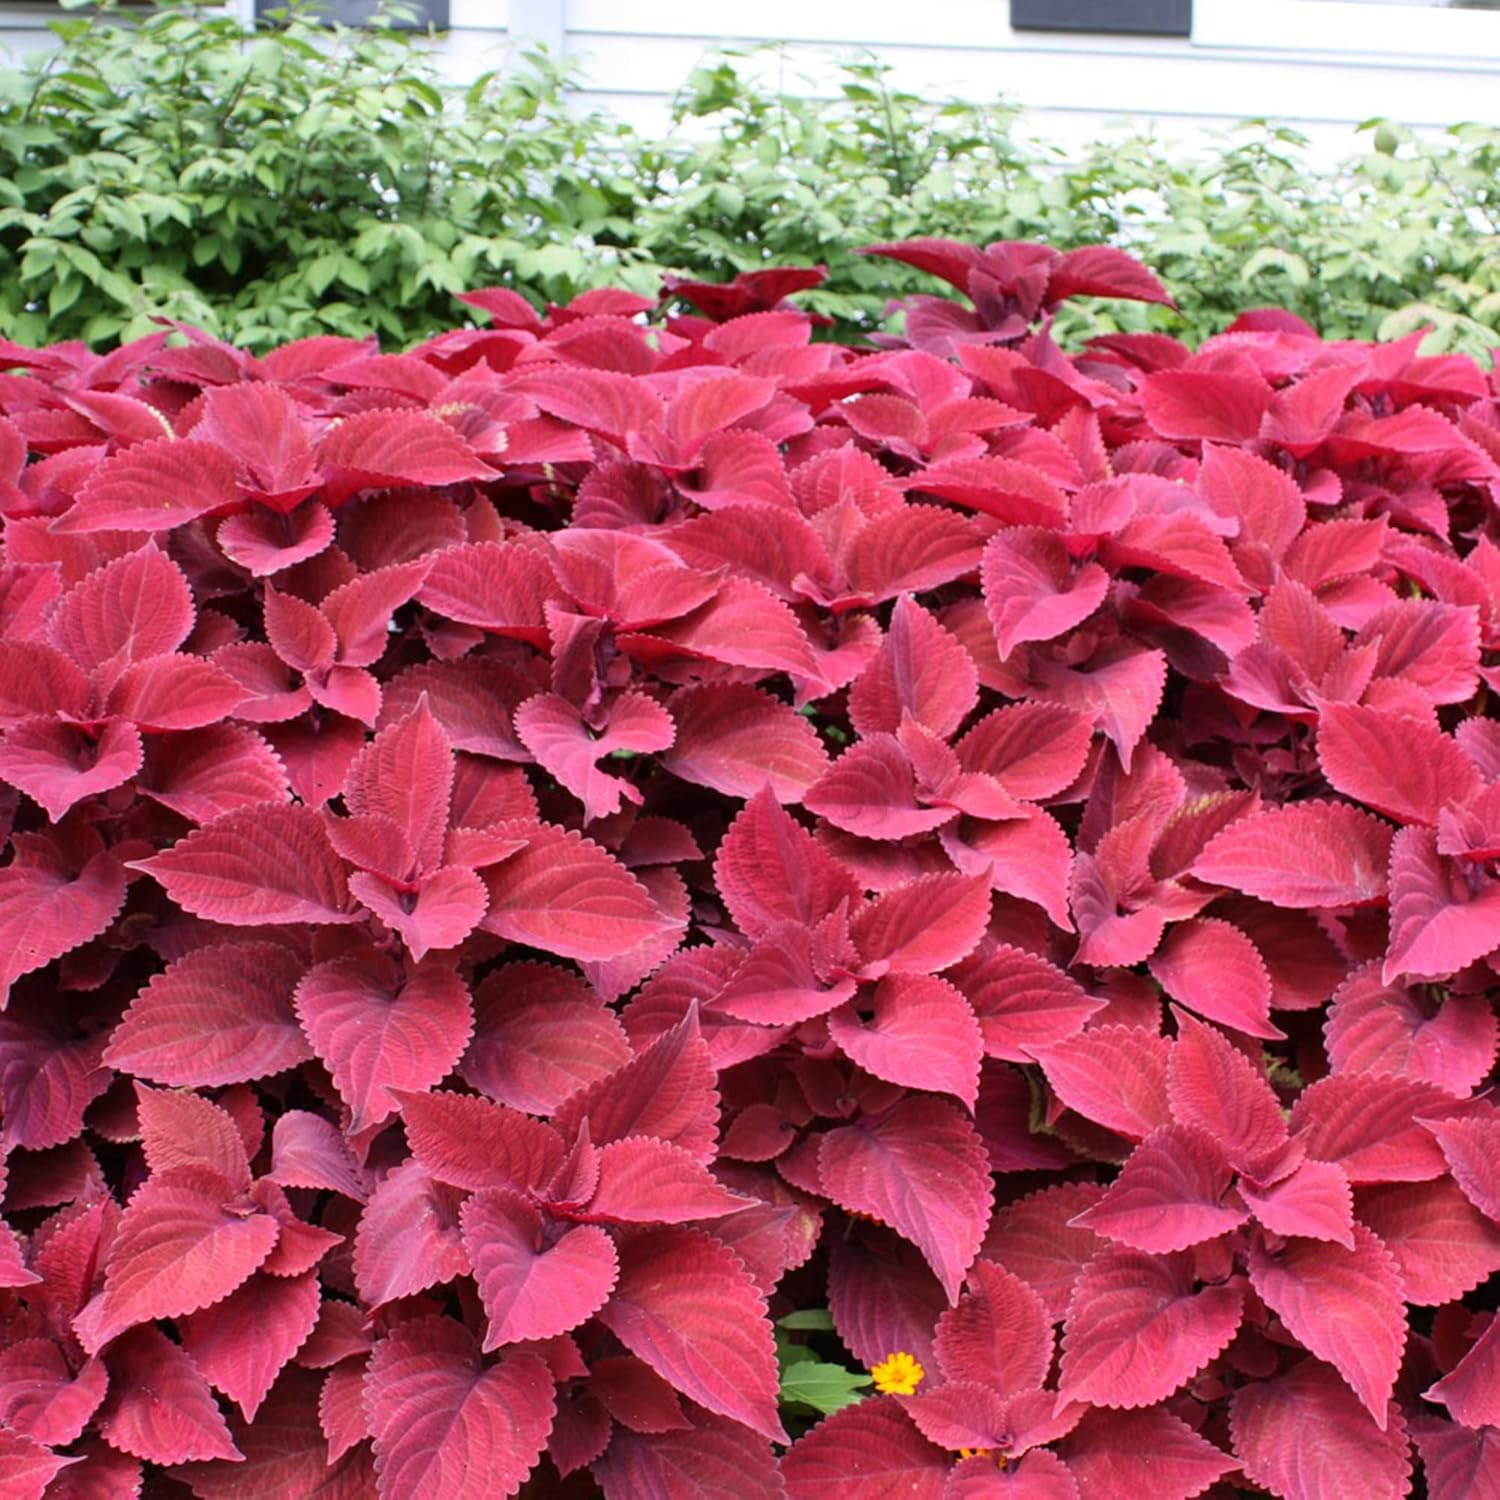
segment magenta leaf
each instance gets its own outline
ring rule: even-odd
[[[1455,1420],[1468,1427],[1500,1426],[1500,1321],[1492,1318],[1479,1338],[1453,1369],[1424,1393],[1425,1399],[1442,1402]]]
[[[112,1036],[104,1059],[112,1066],[156,1083],[181,1086],[213,1086],[258,1079],[285,1071],[310,1057],[311,1051],[298,1026],[291,999],[303,972],[296,955],[267,943],[233,942],[209,945],[183,957],[141,989]]]
[[[1382,898],[1386,891],[1386,868],[1391,846],[1391,830],[1376,818],[1344,803],[1306,802],[1283,808],[1265,808],[1237,821],[1210,841],[1191,870],[1198,878],[1254,896],[1279,907],[1312,908],[1366,904]]]
[[[782,1460],[782,1474],[790,1500],[832,1500],[847,1495],[852,1484],[874,1494],[898,1494],[916,1500],[943,1500],[952,1456],[923,1436],[895,1401],[889,1399],[860,1402],[831,1415],[796,1442]]]
[[[1237,1462],[1175,1415],[1161,1408],[1124,1411],[1094,1408],[1058,1443],[1057,1451],[1077,1485],[1080,1500],[1108,1500],[1114,1496],[1148,1491],[1159,1500],[1190,1500],[1238,1467]]]
[[[1478,1210],[1453,1180],[1445,1177],[1426,1182],[1389,1184],[1363,1189],[1358,1198],[1358,1218],[1375,1233],[1395,1260],[1409,1304],[1433,1306],[1457,1300],[1500,1269],[1500,1226]]]
[[[1191,1125],[1170,1125],[1151,1134],[1135,1149],[1103,1197],[1075,1220],[1105,1237],[1141,1250],[1162,1254],[1187,1248],[1236,1229],[1248,1216],[1229,1196],[1233,1174],[1224,1152],[1210,1135]]]
[[[105,1360],[110,1373],[110,1393],[98,1417],[99,1431],[111,1447],[152,1463],[173,1464],[195,1460],[242,1459],[205,1379],[188,1354],[156,1328],[144,1327],[135,1329],[114,1343]]]
[[[1409,1491],[1410,1462],[1402,1418],[1394,1405],[1378,1424],[1328,1366],[1307,1358],[1276,1379],[1249,1383],[1236,1392],[1231,1404],[1231,1435],[1247,1477],[1287,1500],[1318,1500],[1327,1495],[1352,1492],[1376,1500],[1401,1500]]]
[[[394,1114],[397,1104],[388,1089],[430,1089],[450,1072],[464,1052],[472,1032],[473,1016],[468,991],[454,970],[433,959],[405,969],[387,955],[369,948],[356,950],[310,969],[297,986],[295,1004],[298,1019],[315,1052],[328,1068],[341,1097],[351,1110],[351,1128],[358,1132]]]
[[[97,1357],[87,1359],[75,1374],[58,1344],[47,1338],[26,1338],[13,1343],[0,1352],[0,1415],[8,1429],[48,1446],[65,1446],[78,1440],[105,1397],[108,1381],[105,1367]]]
[[[470,1262],[461,1241],[459,1212],[463,1193],[431,1178],[418,1161],[408,1161],[388,1174],[374,1192],[364,1210],[355,1239],[353,1257],[354,1282],[362,1301],[376,1307],[444,1283],[470,1270]]]
[[[365,1403],[374,1437],[378,1491],[383,1500],[426,1493],[476,1500],[483,1495],[514,1495],[544,1448],[557,1405],[551,1375],[541,1357],[529,1350],[507,1351],[497,1363],[485,1364],[471,1335],[452,1319],[431,1317],[401,1324],[376,1346],[366,1380]]]
[[[489,1098],[532,1114],[550,1115],[569,1095],[615,1071],[630,1058],[630,1049],[617,1019],[581,980],[561,968],[535,963],[516,963],[494,970],[481,982],[474,995],[475,1024],[473,1038],[457,1069],[464,1080]]]
[[[896,974],[883,979],[875,991],[873,1014],[866,1025],[850,1006],[832,1012],[828,1018],[829,1036],[847,1056],[874,1076],[893,1083],[954,1095],[972,1110],[977,1101],[982,1043],[980,1027],[968,1002],[954,986],[930,975]]]
[[[193,914],[232,926],[253,926],[275,922],[339,923],[353,921],[343,866],[328,840],[321,818],[307,807],[270,805],[229,813],[190,834],[159,855],[130,865],[152,875],[178,904]]]
[[[1354,1249],[1319,1240],[1293,1239],[1274,1253],[1258,1241],[1252,1244],[1249,1261],[1250,1279],[1257,1293],[1311,1352],[1332,1364],[1382,1429],[1386,1426],[1387,1412],[1405,1344],[1407,1328],[1399,1266],[1374,1233],[1356,1223]]]
[[[502,1188],[485,1188],[465,1201],[460,1214],[463,1238],[488,1320],[484,1352],[512,1343],[549,1338],[572,1329],[599,1310],[610,1295],[618,1275],[614,1246],[603,1230],[586,1224],[549,1231],[540,1212],[518,1193]]]
[[[774,1440],[786,1442],[776,1410],[777,1378],[772,1336],[763,1300],[740,1259],[706,1232],[674,1226],[647,1231],[621,1244],[619,1280],[599,1319],[623,1344],[678,1390],[708,1410],[733,1419]]]
[[[947,1382],[973,1381],[1005,1397],[1040,1388],[1052,1364],[1054,1338],[1051,1322],[1039,1296],[1023,1279],[992,1261],[979,1258],[970,1269],[967,1290],[938,1320],[935,1332],[935,1354]]]
[[[319,1312],[320,1292],[316,1275],[310,1271],[290,1278],[257,1273],[226,1298],[208,1308],[178,1320],[183,1347],[210,1384],[237,1403],[247,1422],[252,1422],[280,1372],[312,1333]]]
[[[1190,1257],[1176,1255],[1155,1256],[1131,1249],[1110,1248],[1096,1255],[1075,1283],[1064,1327],[1058,1403],[1074,1399],[1109,1408],[1145,1408],[1165,1399],[1226,1347],[1240,1325],[1243,1292],[1233,1283],[1194,1289]]]
[[[817,1166],[825,1192],[843,1208],[874,1216],[918,1246],[952,1301],[956,1300],[964,1276],[977,1254],[990,1211],[992,1188],[984,1147],[972,1125],[957,1108],[943,1101],[910,1096],[881,1116],[830,1131],[821,1138]]]
[[[1383,984],[1376,964],[1354,972],[1335,994],[1324,1025],[1325,1043],[1333,1071],[1384,1073],[1428,1082],[1455,1096],[1467,1095],[1484,1080],[1494,1060],[1500,1027],[1492,1007],[1482,996],[1449,993],[1440,1002],[1416,988]]]
[[[122,1331],[157,1318],[187,1314],[221,1300],[248,1278],[269,1255],[280,1233],[276,1222],[266,1214],[235,1211],[227,1180],[205,1169],[185,1167],[158,1172],[133,1195],[113,1240],[102,1292],[76,1317],[74,1325],[86,1349],[96,1352]]]

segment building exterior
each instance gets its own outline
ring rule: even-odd
[[[694,66],[719,47],[783,41],[788,47],[750,65],[812,96],[831,88],[838,56],[871,51],[892,65],[894,85],[936,95],[984,100],[1003,95],[1026,109],[1033,132],[1069,148],[1124,120],[1151,125],[1163,138],[1188,143],[1250,117],[1274,117],[1306,131],[1322,154],[1348,151],[1356,123],[1381,114],[1433,131],[1461,121],[1500,125],[1500,0],[773,0],[426,0],[427,11],[447,24],[437,44],[455,81],[502,64],[521,44],[539,42],[582,63],[585,106],[602,107],[646,130],[664,129],[670,96]],[[15,52],[49,44],[44,23],[58,11],[54,0],[0,0],[0,44]],[[281,0],[226,0],[248,16]],[[324,0],[348,14],[368,7],[370,0]]]

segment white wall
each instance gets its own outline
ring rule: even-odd
[[[775,39],[790,44],[778,57],[745,65],[814,97],[832,93],[838,57],[871,51],[891,64],[896,85],[929,94],[985,99],[1002,95],[1027,109],[1032,132],[1071,148],[1123,121],[1152,125],[1163,138],[1189,143],[1251,116],[1280,118],[1312,135],[1322,155],[1350,149],[1357,122],[1385,114],[1432,132],[1462,120],[1500,124],[1500,12],[1444,11],[1413,5],[1322,0],[1195,0],[1192,38],[1152,38],[1011,31],[1007,0],[473,0],[450,0],[453,28],[439,43],[444,72],[458,81],[501,64],[527,39],[538,39],[582,62],[586,105],[605,108],[650,131],[666,129],[670,94],[719,45],[744,46]],[[48,0],[0,0],[0,42],[13,48],[44,44]],[[227,0],[247,12],[253,0]]]

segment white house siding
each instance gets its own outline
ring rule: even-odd
[[[872,52],[891,65],[895,85],[932,96],[990,99],[1002,95],[1027,109],[1030,131],[1069,149],[1126,120],[1188,144],[1247,118],[1269,116],[1297,126],[1313,138],[1321,153],[1348,150],[1356,123],[1383,114],[1433,132],[1462,120],[1500,125],[1500,12],[1440,11],[1410,5],[1332,0],[1195,0],[1192,38],[1152,38],[1011,30],[1006,0],[593,0],[450,0],[453,27],[438,44],[444,73],[458,82],[503,63],[530,39],[579,60],[584,74],[583,106],[603,108],[650,132],[666,128],[671,93],[718,47],[786,42],[781,53],[743,66],[814,97],[834,92],[839,58]],[[0,43],[15,51],[46,44],[47,0],[0,0]],[[247,13],[254,0],[229,0]]]

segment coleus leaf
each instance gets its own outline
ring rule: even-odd
[[[694,1005],[684,1017],[615,1071],[590,1083],[564,1101],[553,1117],[555,1127],[569,1137],[586,1121],[593,1141],[600,1146],[632,1136],[648,1136],[680,1147],[701,1163],[711,1160],[718,1131],[719,1098],[713,1059],[699,1027],[697,1009]]]
[[[1438,850],[1438,835],[1430,829],[1409,826],[1396,836],[1390,856],[1391,935],[1381,977],[1387,983],[1404,974],[1427,977],[1446,975],[1491,952],[1496,946],[1496,915],[1500,910],[1500,883],[1461,870]]]
[[[1166,1126],[1150,1135],[1136,1148],[1102,1198],[1077,1219],[1102,1236],[1142,1250],[1161,1254],[1184,1249],[1236,1229],[1248,1216],[1228,1198],[1233,1175],[1224,1152],[1207,1132],[1181,1124]]]
[[[841,902],[857,903],[863,894],[852,875],[830,855],[777,802],[767,788],[748,801],[720,844],[714,871],[715,883],[738,928],[754,938],[776,922],[791,920],[810,927],[835,911]]]
[[[1426,1128],[1436,1139],[1455,1181],[1471,1202],[1491,1219],[1500,1222],[1500,1186],[1495,1183],[1491,1165],[1500,1146],[1500,1118],[1492,1116],[1425,1121]]]
[[[400,1106],[407,1137],[417,1161],[437,1181],[475,1192],[491,1186],[531,1192],[545,1186],[562,1162],[565,1148],[563,1135],[549,1125],[487,1099],[440,1090],[392,1093]]]
[[[1321,1240],[1290,1240],[1276,1254],[1259,1241],[1252,1243],[1249,1261],[1250,1280],[1256,1291],[1310,1352],[1332,1363],[1381,1429],[1386,1428],[1389,1405],[1405,1344],[1407,1330],[1401,1278],[1397,1265],[1376,1235],[1362,1224],[1355,1224],[1353,1250]]]
[[[351,1111],[351,1128],[355,1133],[387,1119],[397,1108],[389,1089],[425,1089],[437,1083],[459,1062],[472,1034],[473,1016],[468,990],[454,970],[434,958],[405,969],[385,953],[366,947],[314,967],[298,983],[295,996],[296,1014],[313,1049],[329,1069],[339,1093]]]
[[[75,1375],[58,1344],[47,1338],[26,1338],[12,1343],[0,1353],[0,1416],[8,1429],[48,1446],[65,1446],[78,1440],[105,1397],[108,1380],[105,1367],[97,1357],[88,1358]]]
[[[650,1230],[621,1243],[619,1280],[599,1319],[630,1350],[685,1395],[707,1409],[743,1423],[775,1441],[787,1441],[776,1412],[777,1378],[772,1336],[764,1301],[739,1258],[709,1235],[693,1228],[670,1227]]]
[[[598,1154],[598,1179],[584,1212],[589,1219],[617,1223],[675,1223],[715,1219],[743,1210],[758,1201],[729,1191],[683,1148],[649,1136],[630,1136],[607,1143]]]
[[[66,533],[95,531],[164,532],[200,517],[236,505],[241,500],[232,462],[223,449],[213,443],[158,435],[155,441],[137,443],[116,452],[98,466],[79,491],[75,505],[59,522],[57,529]]]
[[[1167,1088],[1173,1118],[1208,1133],[1236,1168],[1254,1175],[1274,1163],[1287,1147],[1288,1133],[1276,1095],[1252,1063],[1214,1028],[1180,1011],[1176,1013],[1178,1034],[1168,1059]]]
[[[934,1338],[936,1356],[946,1381],[972,1381],[1005,1397],[1040,1388],[1052,1364],[1054,1338],[1050,1319],[1040,1297],[1023,1279],[992,1261],[981,1258],[969,1270],[968,1287],[955,1306],[943,1312],[937,1323]]]
[[[253,1422],[278,1375],[312,1332],[319,1314],[320,1292],[316,1273],[310,1270],[295,1277],[281,1277],[257,1273],[223,1300],[178,1321],[184,1349],[207,1380],[239,1406],[247,1422]]]
[[[221,723],[188,732],[152,736],[146,746],[145,763],[136,780],[139,789],[154,800],[196,823],[207,823],[224,814],[271,802],[289,802],[290,792],[285,767],[263,738],[246,726]]]
[[[1101,606],[1109,588],[1110,576],[1097,561],[1076,564],[1059,534],[1036,527],[1019,527],[998,532],[985,547],[982,575],[987,609],[1001,656],[1006,657],[1024,642],[1054,640],[1082,624]]]
[[[1420,1183],[1379,1185],[1363,1189],[1358,1198],[1358,1218],[1376,1234],[1395,1261],[1409,1304],[1435,1306],[1461,1298],[1500,1268],[1500,1227],[1476,1208],[1452,1179],[1446,1177]]]
[[[354,1281],[362,1302],[377,1307],[446,1282],[470,1269],[469,1259],[461,1241],[459,1215],[463,1192],[432,1179],[416,1159],[398,1166],[382,1180],[365,1207],[355,1239],[353,1257]]]
[[[143,758],[142,738],[134,725],[124,719],[111,719],[96,736],[71,725],[38,718],[25,720],[6,730],[0,744],[0,777],[38,802],[53,822],[60,821],[77,802],[121,786],[139,771]]]
[[[896,1350],[907,1350],[926,1366],[933,1358],[933,1330],[938,1317],[949,1305],[947,1294],[917,1249],[889,1229],[869,1224],[835,1240],[830,1247],[828,1283],[831,1318],[842,1340],[862,1363],[871,1367]]]
[[[72,1464],[77,1464],[81,1459],[58,1454],[40,1442],[22,1433],[8,1429],[0,1429],[0,1465],[18,1500],[41,1500],[44,1494]]]
[[[1271,983],[1264,963],[1250,939],[1231,923],[1210,917],[1197,917],[1175,924],[1147,963],[1152,975],[1174,999],[1203,1016],[1251,1036],[1276,1038],[1282,1033],[1270,1020]]]
[[[492,1494],[514,1495],[542,1452],[553,1421],[556,1402],[551,1374],[541,1357],[530,1350],[508,1350],[497,1363],[485,1364],[471,1335],[453,1319],[432,1317],[401,1324],[377,1345],[370,1362],[365,1399],[374,1437],[378,1491],[383,1500],[433,1492],[469,1500]]]
[[[458,1069],[464,1080],[489,1098],[533,1114],[550,1115],[568,1096],[615,1071],[630,1059],[630,1048],[619,1022],[582,980],[558,967],[536,963],[514,963],[501,966],[485,977],[474,994],[475,1025],[473,1037]]]
[[[1081,1213],[1099,1200],[1104,1190],[1092,1183],[1070,1183],[1045,1188],[997,1209],[980,1253],[1020,1275],[1041,1297],[1053,1322],[1060,1322],[1066,1313],[1077,1277],[1104,1243],[1092,1231],[1075,1223]]]
[[[669,703],[676,731],[671,747],[660,755],[660,764],[678,778],[747,800],[768,783],[782,805],[796,804],[826,769],[829,761],[812,723],[766,691],[748,684],[723,683],[680,690]]]
[[[152,544],[100,566],[67,591],[47,622],[50,642],[86,672],[121,668],[128,663],[176,651],[187,637],[195,620],[191,590],[180,568]]]
[[[910,1496],[912,1500],[943,1500],[952,1456],[922,1435],[893,1399],[863,1400],[831,1415],[799,1439],[782,1459],[782,1473],[790,1500],[831,1500],[848,1494],[852,1483],[872,1493]]]
[[[157,1083],[182,1086],[216,1086],[266,1077],[287,1070],[313,1055],[292,1008],[291,1000],[303,970],[295,953],[262,941],[210,944],[184,956],[143,987],[112,1034],[104,1059],[112,1066]]]
[[[232,1442],[229,1430],[206,1382],[188,1354],[154,1327],[139,1327],[115,1341],[106,1359],[110,1374],[110,1393],[98,1418],[99,1432],[113,1448],[159,1465],[211,1459],[238,1460],[244,1457]]]
[[[883,979],[875,991],[873,1013],[868,1026],[848,1007],[833,1011],[828,1018],[829,1036],[847,1056],[875,1077],[894,1083],[953,1095],[973,1109],[977,1101],[982,1043],[981,1030],[967,999],[953,985],[933,976],[894,974]]]
[[[1275,1379],[1248,1383],[1233,1395],[1230,1412],[1232,1443],[1248,1477],[1285,1500],[1311,1500],[1345,1491],[1380,1500],[1399,1500],[1409,1492],[1410,1461],[1402,1417],[1393,1405],[1378,1423],[1327,1365],[1308,1358]]]
[[[1029,1047],[1027,1053],[1041,1063],[1049,1085],[1065,1105],[1099,1124],[1137,1141],[1143,1139],[1158,1127],[1172,1123],[1167,1093],[1167,1073],[1172,1044],[1167,1039],[1135,1027],[1104,1025],[1047,1048]]]
[[[1237,1462],[1177,1416],[1162,1408],[1123,1411],[1095,1408],[1087,1412],[1077,1426],[1060,1440],[1056,1450],[1078,1487],[1080,1500],[1103,1500],[1148,1489],[1159,1500],[1190,1500],[1237,1468]]]
[[[233,1212],[229,1184],[217,1174],[200,1169],[180,1168],[157,1173],[135,1192],[115,1234],[102,1292],[75,1318],[74,1327],[87,1350],[96,1351],[126,1329],[156,1318],[183,1315],[221,1300],[247,1279],[269,1255],[280,1233],[276,1221],[264,1213]]]
[[[102,933],[116,917],[125,898],[126,870],[91,828],[74,836],[17,835],[12,839],[13,859],[0,873],[0,995],[7,994],[16,979],[37,969]]]
[[[986,877],[943,873],[909,882],[881,895],[855,918],[850,932],[869,974],[933,974],[965,958],[977,945],[987,925],[991,908],[990,884]]]
[[[1472,1496],[1476,1500],[1491,1500],[1500,1490],[1500,1431],[1490,1428],[1473,1431],[1454,1424],[1423,1416],[1411,1419],[1410,1430],[1422,1459],[1430,1500],[1462,1500]]]
[[[358,919],[350,909],[344,868],[329,842],[320,816],[309,807],[272,805],[232,812],[189,834],[162,853],[130,865],[153,876],[177,904],[193,914],[233,926],[255,926],[272,922],[344,923]]]
[[[1127,1248],[1109,1248],[1096,1255],[1075,1282],[1064,1328],[1058,1403],[1075,1400],[1111,1408],[1147,1407],[1163,1400],[1224,1349],[1239,1327],[1242,1308],[1242,1288],[1232,1282],[1194,1290],[1191,1258],[1183,1254],[1155,1256]]]
[[[1430,1084],[1369,1073],[1331,1075],[1305,1088],[1294,1103],[1289,1122],[1292,1132],[1303,1134],[1309,1156],[1340,1165],[1354,1185],[1393,1181],[1423,1181],[1443,1175],[1447,1166],[1425,1124],[1452,1112],[1453,1098]]]
[[[1500,1025],[1489,1002],[1482,996],[1448,994],[1439,1005],[1413,988],[1382,984],[1378,966],[1371,964],[1356,972],[1336,991],[1324,1025],[1325,1043],[1333,1071],[1385,1073],[1425,1081],[1459,1097],[1472,1091],[1488,1074],[1494,1060]]]
[[[735,1423],[706,1412],[694,1412],[679,1430],[646,1436],[619,1425],[604,1455],[593,1463],[592,1471],[607,1500],[627,1500],[648,1494],[691,1495],[706,1500],[784,1500],[786,1493],[781,1473],[769,1444]]]
[[[386,726],[369,742],[352,763],[345,778],[344,799],[349,812],[355,816],[374,815],[388,818],[401,830],[420,868],[430,869],[442,863],[442,851],[448,824],[454,777],[452,743],[424,698],[408,717]]]
[[[976,668],[958,640],[907,594],[897,600],[887,632],[876,655],[849,691],[850,720],[861,735],[897,732],[905,714],[943,738],[953,733],[977,702],[978,687]]]
[[[1472,1428],[1500,1426],[1500,1321],[1492,1318],[1478,1339],[1453,1369],[1424,1393],[1426,1399],[1444,1403],[1455,1421]]]
[[[879,1116],[826,1132],[818,1148],[818,1171],[825,1192],[843,1208],[871,1215],[895,1229],[920,1249],[952,1301],[956,1300],[964,1275],[978,1252],[990,1211],[992,1188],[986,1152],[975,1129],[956,1107],[939,1100],[910,1095]]]
[[[1326,778],[1336,790],[1400,822],[1436,826],[1439,811],[1450,801],[1467,802],[1480,788],[1479,772],[1455,740],[1441,733],[1431,722],[1357,704],[1329,702],[1319,712],[1318,755]]]
[[[487,932],[561,956],[585,961],[605,959],[630,950],[658,936],[669,924],[641,882],[603,848],[578,834],[545,824],[527,826],[500,824],[493,832],[526,839],[526,847],[483,873],[489,892],[489,910],[479,925]]]
[[[512,1343],[549,1338],[572,1329],[597,1312],[610,1295],[619,1273],[615,1250],[607,1233],[592,1225],[558,1226],[550,1232],[540,1212],[521,1194],[502,1188],[485,1188],[467,1199],[460,1212],[463,1238],[488,1320],[484,1352]]]
[[[1239,1192],[1260,1224],[1275,1234],[1317,1240],[1330,1240],[1351,1251],[1355,1249],[1353,1196],[1347,1175],[1339,1165],[1307,1158],[1287,1175],[1265,1186],[1240,1179]]]
[[[576,707],[557,694],[545,692],[518,706],[514,718],[518,736],[542,766],[583,804],[586,823],[618,812],[623,800],[638,801],[641,795],[632,783],[602,771],[596,763],[605,756],[622,750],[637,754],[666,749],[674,741],[675,725],[665,709],[642,693],[625,693],[612,704],[606,729],[595,735]]]
[[[1381,898],[1386,892],[1386,868],[1391,847],[1391,830],[1376,818],[1344,803],[1305,802],[1283,807],[1266,807],[1236,821],[1209,841],[1190,872],[1205,881],[1223,885],[1283,908],[1326,907],[1368,904]]]
[[[985,1055],[1013,1062],[1031,1061],[1025,1047],[1052,1045],[1076,1036],[1105,1002],[1088,995],[1081,986],[1045,959],[1016,947],[1001,943],[951,970],[947,977],[966,996],[979,1022]]]

